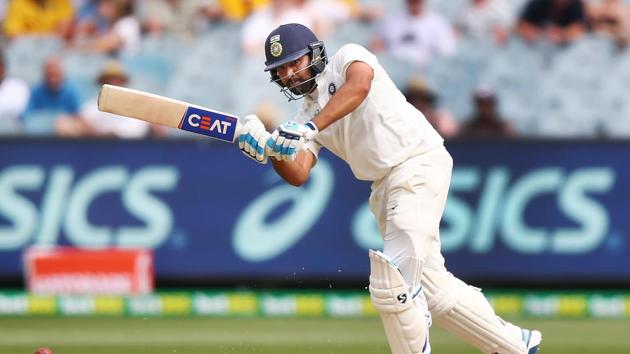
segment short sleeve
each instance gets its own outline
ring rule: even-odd
[[[338,75],[339,74],[345,79],[346,71],[349,65],[355,61],[359,61],[363,62],[367,64],[374,69],[378,64],[376,56],[363,47],[359,45],[355,44],[347,44],[340,49],[334,56],[334,67],[339,70]]]

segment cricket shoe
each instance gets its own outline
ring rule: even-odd
[[[527,354],[536,354],[539,350],[540,345],[542,341],[542,335],[540,331],[534,330],[522,329],[522,338],[525,343],[527,347]]]

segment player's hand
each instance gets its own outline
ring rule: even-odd
[[[249,115],[244,118],[244,123],[238,139],[239,145],[239,149],[248,157],[262,164],[266,164],[268,159],[268,158],[265,152],[265,148],[272,135],[268,132],[267,132],[263,124],[256,115]]]
[[[271,135],[271,139],[267,145],[267,155],[277,160],[292,161],[296,159],[297,153],[303,149],[305,144],[315,136],[319,131],[317,127],[310,121],[305,124],[299,124],[294,121],[288,121],[279,126]]]

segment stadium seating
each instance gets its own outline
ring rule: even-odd
[[[610,78],[602,88],[603,105],[597,107],[599,113],[601,129],[601,133],[606,136],[618,138],[630,136],[630,102],[628,98],[630,94],[630,82],[627,76],[624,78]]]
[[[55,121],[59,114],[59,112],[55,111],[40,111],[36,112],[32,112],[24,119],[23,124],[23,132],[29,135],[38,136],[42,136],[51,135],[55,130],[55,126],[54,128]]]
[[[124,68],[129,72],[131,80],[129,86],[133,88],[156,93],[163,93],[169,81],[172,69],[171,64],[164,56],[146,53],[139,53],[138,55],[121,57]]]
[[[435,60],[431,62],[423,71],[429,86],[435,90],[440,98],[440,105],[446,107],[461,121],[466,120],[472,112],[472,104],[471,99],[473,90],[483,81],[480,75],[488,65],[488,59],[496,49],[493,44],[487,41],[482,41],[471,38],[461,37],[458,42],[457,55],[451,58]]]
[[[8,75],[22,79],[31,86],[39,82],[43,76],[42,65],[47,57],[59,53],[63,47],[63,42],[59,39],[53,37],[41,36],[30,36],[16,39],[9,44],[6,50],[6,55]]]
[[[99,88],[96,81],[102,69],[105,65],[108,59],[105,55],[76,50],[64,51],[62,57],[63,66],[66,78],[75,86],[80,94],[83,101],[90,99],[96,96]]]
[[[240,70],[239,39],[240,32],[232,24],[213,28],[197,41],[194,46],[187,47],[183,53],[179,52],[179,59],[175,64],[165,93],[169,96],[228,112],[233,109],[232,98],[230,94],[231,87],[235,85],[235,80]]]
[[[519,134],[527,136],[630,136],[630,109],[626,103],[630,93],[630,49],[621,50],[608,37],[588,35],[565,48],[542,42],[533,45],[513,37],[502,47],[490,41],[459,36],[456,56],[432,60],[426,67],[420,68],[381,52],[378,59],[401,90],[405,89],[410,77],[420,74],[439,96],[440,106],[451,111],[458,121],[464,122],[472,113],[472,94],[477,87],[483,86],[496,91],[501,114],[512,122]],[[210,24],[198,39],[186,40],[169,35],[143,37],[138,53],[119,57],[131,77],[130,87],[166,95],[241,115],[256,111],[262,105],[272,106],[278,116],[290,117],[297,109],[269,84],[268,74],[263,72],[264,56],[243,57],[240,48],[241,24],[218,22]],[[8,74],[22,79],[32,86],[41,80],[43,59],[54,54],[61,54],[67,78],[80,90],[83,101],[94,97],[98,89],[96,79],[109,56],[65,49],[61,40],[50,37],[26,37],[10,42],[6,49]],[[342,24],[325,41],[331,55],[345,44],[350,42],[368,46],[379,24],[350,21]],[[444,1],[430,0],[429,7],[453,19],[465,1],[461,0]],[[404,0],[380,2],[387,14],[404,9]],[[509,2],[516,15],[526,0]],[[363,4],[376,4],[369,0],[361,0]]]
[[[327,38],[325,42],[327,51],[331,54],[334,53],[344,45],[348,43],[355,43],[368,48],[375,32],[375,25],[361,22],[350,21],[342,24],[336,30],[331,37]]]
[[[20,124],[14,120],[4,119],[0,119],[0,135],[17,135],[21,133],[22,132],[22,128]]]

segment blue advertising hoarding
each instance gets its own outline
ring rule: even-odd
[[[157,277],[168,278],[210,279],[235,277],[254,279],[368,279],[367,249],[381,246],[378,230],[367,206],[370,184],[355,180],[346,164],[329,154],[323,154],[307,185],[298,189],[282,182],[269,166],[261,166],[243,157],[233,145],[200,141],[134,141],[0,140],[0,277],[14,277],[22,274],[21,252],[30,245],[71,245],[79,247],[141,247],[155,249]],[[449,269],[460,277],[490,280],[539,281],[559,279],[574,281],[630,280],[630,217],[630,188],[626,182],[630,179],[630,143],[489,141],[485,142],[455,142],[447,145],[456,163],[442,226],[443,248]]]

